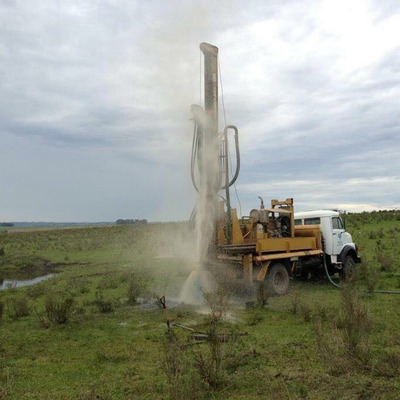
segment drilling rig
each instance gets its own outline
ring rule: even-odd
[[[238,218],[236,209],[231,207],[230,187],[236,182],[240,169],[239,136],[238,129],[233,125],[226,125],[220,133],[218,123],[218,48],[208,43],[200,43],[200,49],[204,57],[204,109],[198,105],[192,105],[191,109],[194,123],[194,131],[191,164],[191,175],[193,184],[199,195],[197,206],[191,216],[192,223],[197,226],[197,241],[202,263],[208,265],[220,262],[232,271],[236,281],[249,285],[256,281],[266,281],[268,292],[272,295],[283,295],[289,290],[289,277],[305,278],[310,274],[325,270],[334,273],[349,274],[355,263],[360,262],[356,245],[352,241],[351,235],[345,232],[344,226],[340,227],[341,216],[337,211],[325,210],[315,211],[310,225],[306,219],[295,219],[293,197],[282,201],[272,199],[270,207],[266,207],[261,196],[259,208],[250,211],[249,216]],[[231,171],[230,164],[229,137],[232,132],[236,158],[235,172]],[[335,220],[338,225],[335,231]]]

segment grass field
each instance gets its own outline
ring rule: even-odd
[[[55,277],[30,287],[0,291],[0,399],[313,399],[400,399],[400,295],[374,294],[373,289],[400,289],[400,211],[351,214],[347,219],[348,229],[362,249],[361,253],[366,262],[361,267],[357,282],[339,291],[326,282],[310,283],[292,282],[291,295],[270,299],[264,308],[245,309],[244,300],[225,292],[209,300],[211,313],[201,313],[176,301],[181,287],[193,268],[188,260],[174,253],[174,241],[180,242],[187,235],[184,224],[178,223],[23,231],[10,229],[0,232],[0,246],[5,252],[0,257],[0,279],[23,279],[55,272]],[[164,314],[154,299],[165,294],[170,320],[207,333],[212,340],[199,344],[190,338],[190,331],[175,326],[168,335]],[[230,339],[223,343],[217,339],[222,332]],[[160,253],[169,254],[168,258],[156,257]]]

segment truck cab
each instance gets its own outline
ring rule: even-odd
[[[319,225],[323,240],[325,257],[331,273],[352,268],[354,264],[360,262],[357,245],[353,242],[351,234],[345,231],[345,222],[342,215],[337,210],[317,210],[315,211],[299,212],[294,214],[295,222],[295,226],[304,225]]]

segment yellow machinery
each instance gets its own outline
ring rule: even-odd
[[[259,281],[267,280],[271,294],[283,294],[288,290],[289,274],[295,275],[299,260],[312,260],[323,256],[322,243],[319,225],[299,226],[294,226],[294,216],[293,199],[289,198],[284,201],[272,200],[270,208],[264,208],[262,199],[260,209],[254,209],[250,212],[250,216],[239,220],[235,209],[231,209],[229,219],[223,202],[220,203],[220,212],[217,224],[217,260],[227,260],[240,259],[243,267],[243,279],[250,284],[255,279]],[[231,238],[227,237],[230,231]]]

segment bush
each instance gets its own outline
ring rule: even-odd
[[[0,321],[1,321],[3,314],[4,308],[4,304],[1,300],[0,303]]]
[[[341,290],[341,299],[342,307],[337,316],[328,318],[329,323],[324,323],[323,318],[317,316],[314,321],[314,327],[318,350],[323,360],[330,368],[332,372],[337,374],[346,372],[350,366],[357,366],[368,367],[371,361],[371,355],[368,338],[372,323],[367,310],[361,300],[360,296],[355,287],[346,287]]]
[[[26,298],[10,298],[7,302],[7,313],[9,317],[13,320],[18,320],[22,317],[27,316],[29,315],[29,311],[28,302]]]
[[[212,319],[209,324],[209,328],[207,332],[208,336],[208,346],[200,351],[194,351],[195,364],[202,380],[208,384],[212,389],[216,389],[222,385],[225,373],[224,367],[223,369],[224,353],[222,347],[222,342],[218,335],[218,319]]]
[[[210,313],[205,317],[204,340],[199,346],[192,346],[182,342],[174,331],[170,330],[167,332],[162,363],[163,369],[167,377],[170,399],[196,399],[204,397],[205,392],[221,388],[225,381],[226,374],[230,371],[234,371],[251,357],[256,355],[254,349],[245,352],[241,351],[241,343],[238,339],[240,335],[230,328],[230,333],[221,333],[222,326],[225,330],[229,325],[223,322],[223,318],[227,311],[229,294],[221,289],[215,292],[205,293],[204,297],[210,309]],[[258,309],[257,314],[261,313]]]
[[[230,293],[220,287],[217,291],[204,293],[204,299],[210,310],[210,314],[207,318],[207,337],[207,347],[199,351],[199,349],[194,350],[193,353],[196,368],[202,381],[206,383],[211,389],[216,389],[220,387],[224,380],[226,355],[222,347],[223,341],[219,335],[219,331],[221,326],[222,320],[226,315],[229,305]]]
[[[56,325],[62,324],[66,323],[73,314],[74,300],[72,296],[68,294],[62,293],[53,293],[48,296],[45,301],[45,309],[47,317],[49,321]]]
[[[27,290],[27,295],[33,299],[36,299],[44,295],[45,293],[45,288],[43,284],[41,283],[39,283],[28,287]]]
[[[250,326],[254,326],[263,321],[264,319],[264,317],[260,312],[256,311],[251,311],[250,314],[247,315],[245,322],[246,325]]]
[[[313,314],[313,310],[310,304],[308,303],[302,303],[300,307],[300,312],[304,320],[304,322],[310,322],[312,319]]]
[[[378,251],[377,256],[378,262],[379,262],[381,266],[381,270],[386,272],[390,272],[393,268],[394,262],[395,264],[395,259],[389,254],[386,253],[382,251]]]
[[[292,290],[291,298],[291,302],[292,306],[291,311],[294,315],[297,315],[299,311],[300,301],[300,293],[298,289],[296,288]]]
[[[7,396],[11,395],[14,384],[14,374],[10,367],[6,365],[4,361],[0,359],[0,399],[5,399],[10,397]]]
[[[143,295],[146,291],[150,282],[150,275],[145,271],[138,271],[131,273],[128,277],[128,286],[127,295],[129,304],[136,304],[139,297]]]
[[[166,335],[164,343],[164,350],[161,362],[161,367],[167,378],[168,392],[168,399],[175,400],[197,399],[201,397],[201,383],[196,370],[193,365],[193,360],[187,353],[187,346],[184,345],[173,331],[169,330]]]
[[[98,281],[97,288],[97,289],[101,290],[106,289],[114,289],[119,287],[125,278],[125,276],[123,280],[120,276],[115,276],[107,275],[107,276]]]
[[[108,313],[113,311],[114,310],[114,306],[112,301],[110,300],[105,300],[103,294],[104,293],[100,290],[97,290],[96,293],[96,298],[94,303],[95,303],[101,313]]]
[[[352,287],[347,287],[341,290],[342,310],[336,323],[338,328],[342,330],[346,352],[349,357],[362,358],[367,355],[368,349],[368,336],[371,326],[371,322],[368,311],[365,306],[361,301],[358,291]]]
[[[81,294],[89,293],[90,291],[89,284],[90,286],[90,281],[87,277],[83,276],[75,276],[77,277],[73,277],[68,280],[68,286],[74,289],[74,293]]]
[[[400,353],[387,351],[381,354],[380,354],[378,358],[376,363],[373,368],[376,374],[381,376],[393,378],[398,377],[400,373]]]
[[[366,258],[363,258],[361,263],[358,269],[357,270],[357,281],[366,285],[366,288],[369,295],[373,295],[376,286],[378,282],[378,273],[377,269],[372,267]]]
[[[229,306],[230,295],[229,292],[221,288],[214,292],[205,292],[203,296],[206,303],[210,309],[210,314],[211,320],[220,320],[225,317]]]

